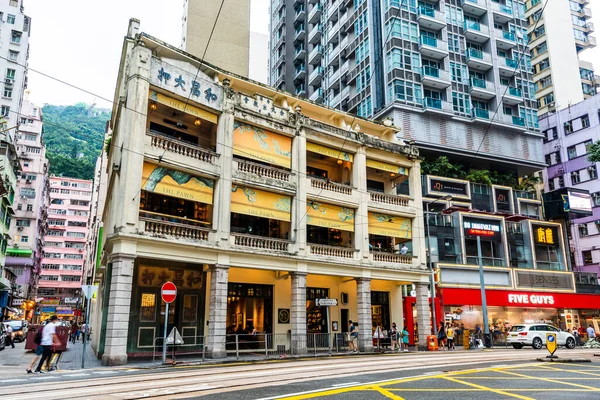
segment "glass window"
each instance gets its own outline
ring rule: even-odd
[[[156,294],[152,293],[142,293],[141,297],[140,312],[140,322],[155,322],[156,318]]]
[[[183,322],[197,322],[198,300],[198,295],[184,295],[183,306],[184,307],[183,312]]]

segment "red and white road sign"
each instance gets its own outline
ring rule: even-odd
[[[174,283],[173,283],[169,281],[165,283],[164,283],[161,289],[161,294],[162,300],[166,303],[170,303],[174,301],[176,297],[177,293],[177,289]]]

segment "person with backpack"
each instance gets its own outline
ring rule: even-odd
[[[55,323],[58,319],[57,315],[53,315],[48,323],[44,326],[42,330],[41,345],[43,347],[43,351],[41,359],[36,369],[35,373],[42,373],[41,369],[44,362],[48,360],[47,366],[49,366],[49,362],[53,352],[53,347],[61,344],[60,340],[56,333],[56,323]]]
[[[29,374],[33,373],[32,369],[34,366],[38,361],[42,355],[43,353],[43,348],[41,345],[43,327],[39,327],[35,333],[34,340],[34,344],[36,345],[35,352],[35,356],[26,371]],[[47,364],[47,370],[48,368],[50,359],[48,359]]]

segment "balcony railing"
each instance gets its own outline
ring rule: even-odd
[[[509,85],[508,90],[508,94],[512,96],[521,97],[522,97],[522,93],[521,89],[519,89],[514,87],[510,87]]]
[[[351,248],[313,244],[309,243],[310,249],[310,253],[315,255],[333,257],[345,258],[350,259],[354,258],[354,254],[355,250]]]
[[[502,38],[510,41],[515,42],[515,34],[511,32],[497,29],[499,30],[496,30],[496,35],[498,38]]]
[[[516,69],[518,66],[518,62],[515,60],[507,58],[505,58],[505,63],[507,67],[514,68]]]
[[[423,74],[427,76],[438,78],[440,77],[440,72],[439,68],[437,68],[429,66],[424,66],[423,69]]]
[[[473,108],[473,114],[475,118],[489,119],[489,110],[484,109],[480,108]]]
[[[467,51],[467,55],[469,58],[473,58],[483,60],[484,58],[483,52],[480,50],[473,48],[468,48]]]
[[[291,172],[289,171],[274,167],[262,165],[257,163],[254,163],[249,161],[236,159],[237,165],[239,171],[258,175],[258,176],[282,181],[289,182],[290,178]]]
[[[506,262],[501,258],[487,257],[482,257],[482,264],[485,266],[506,266]],[[470,265],[477,265],[479,264],[478,257],[476,256],[467,256],[467,264]]]
[[[192,158],[213,164],[220,155],[210,150],[201,148],[197,146],[161,136],[150,132],[147,133],[151,138],[151,143],[152,147],[155,147],[178,154],[183,156]]]
[[[370,200],[375,202],[405,207],[409,206],[409,199],[407,198],[395,195],[375,192],[369,192],[370,196]]]
[[[438,39],[428,36],[422,36],[424,35],[420,36],[422,46],[423,45],[425,45],[433,47],[437,47],[438,45]]]
[[[486,80],[474,77],[471,77],[470,80],[471,86],[483,89],[487,89]]]
[[[164,235],[187,239],[207,241],[210,229],[201,227],[172,222],[158,220],[145,217],[140,217],[140,221],[145,221],[145,232],[147,232],[156,235]]]
[[[525,125],[525,120],[523,117],[513,116],[512,117],[512,122],[515,126],[516,125],[524,127]]]
[[[373,261],[377,262],[381,262],[399,264],[411,265],[414,257],[405,255],[383,252],[371,252]]]
[[[321,190],[325,190],[347,195],[352,195],[352,187],[339,183],[333,182],[326,180],[315,178],[311,178],[311,187]]]
[[[424,106],[427,108],[442,109],[442,100],[428,97],[425,97],[423,100]]]
[[[419,6],[418,10],[418,14],[420,15],[427,16],[433,18],[435,18],[435,10],[431,8],[428,8],[423,6]]]
[[[234,244],[238,246],[248,247],[257,249],[266,250],[281,251],[288,252],[291,241],[281,239],[250,235],[235,233],[231,233],[234,238]]]
[[[464,23],[464,28],[465,30],[469,29],[477,31],[481,31],[481,25],[479,22],[475,21],[465,20]]]

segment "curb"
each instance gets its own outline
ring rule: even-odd
[[[537,358],[536,361],[540,362],[569,363],[591,363],[592,361],[591,359],[577,358],[562,359],[558,358]]]

